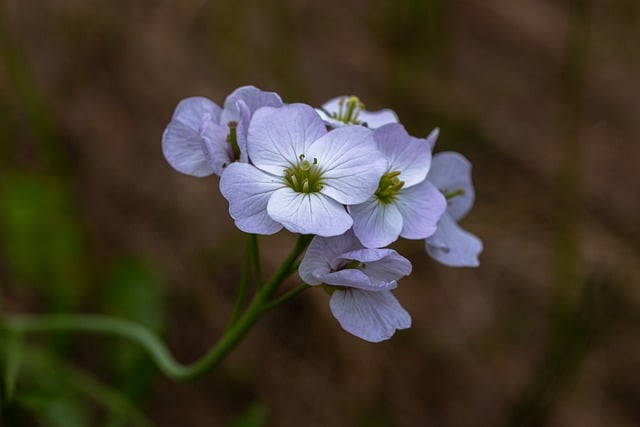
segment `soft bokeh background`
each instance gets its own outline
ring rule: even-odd
[[[0,2],[0,289],[2,314],[76,310],[111,314],[139,320],[163,335],[180,361],[193,361],[215,341],[230,314],[242,258],[243,236],[232,224],[215,178],[197,179],[175,173],[163,160],[159,139],[179,99],[200,94],[220,103],[236,87],[249,84],[280,93],[285,101],[319,105],[333,96],[356,93],[370,109],[392,107],[412,134],[425,136],[435,126],[442,128],[437,150],[454,149],[472,160],[478,201],[462,225],[483,239],[485,247],[478,270],[441,267],[425,255],[421,242],[400,242],[395,247],[412,260],[415,272],[401,283],[396,295],[413,316],[413,327],[382,344],[368,344],[342,331],[329,312],[327,295],[314,289],[266,316],[222,365],[198,381],[179,384],[161,377],[135,345],[113,339],[83,335],[32,338],[26,344],[15,398],[2,402],[3,425],[12,426],[395,426],[640,426],[640,238],[638,172],[640,157],[640,3],[636,0],[601,1],[499,0],[306,1],[302,0],[235,1],[7,0]],[[284,232],[262,240],[266,270],[275,268],[294,237]]]

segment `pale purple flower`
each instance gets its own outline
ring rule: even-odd
[[[374,138],[378,148],[387,162],[386,172],[382,175],[377,189],[367,201],[347,207],[354,220],[353,230],[364,246],[371,248],[387,246],[400,236],[409,239],[424,239],[435,232],[437,222],[446,208],[446,200],[434,185],[425,179],[431,165],[431,149],[428,140],[411,137],[401,124],[387,124],[374,131]]]
[[[433,258],[443,264],[456,267],[475,267],[479,265],[478,255],[483,251],[482,241],[477,237],[461,228],[457,222],[467,214],[473,205],[475,194],[471,176],[471,163],[461,154],[454,152],[442,152],[434,155],[431,169],[426,177],[446,196],[448,205],[447,209],[438,222],[436,232],[425,241],[427,253]]]
[[[378,342],[388,339],[399,329],[405,329],[411,327],[411,318],[390,291],[397,287],[397,281],[411,272],[411,263],[392,249],[365,249],[350,230],[343,235],[326,238],[316,236],[311,243],[299,267],[299,273],[304,282],[312,286],[325,285],[325,289],[331,294],[330,307],[332,314],[346,331],[367,341]]]
[[[221,179],[220,188],[223,195],[229,202],[229,211],[238,228],[246,232],[260,234],[272,234],[284,227],[292,232],[330,236],[342,234],[351,227],[353,222],[343,205],[359,203],[367,199],[375,190],[380,177],[384,171],[385,163],[375,147],[371,130],[359,126],[341,128],[328,132],[323,121],[313,108],[303,104],[291,104],[278,108],[264,107],[255,112],[248,128],[247,147],[250,163],[234,163],[228,166]]]
[[[398,123],[399,121],[395,112],[389,109],[385,109],[377,111],[368,111],[364,109],[364,105],[356,96],[342,96],[331,99],[320,108],[316,110],[328,126],[335,128],[350,125],[359,125],[374,129],[388,123]]]
[[[223,109],[205,97],[191,97],[180,101],[162,137],[162,146],[164,155],[170,165],[179,172],[198,177],[204,177],[212,174],[221,175],[226,166],[237,160],[247,162],[246,139],[248,124],[253,113],[262,106],[282,106],[283,102],[278,95],[272,92],[264,92],[252,86],[245,86],[237,89],[226,98]],[[234,136],[230,135],[233,127],[238,148],[235,153],[231,141]]]

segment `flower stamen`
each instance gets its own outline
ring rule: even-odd
[[[322,171],[318,165],[317,158],[314,158],[312,163],[305,159],[305,155],[301,153],[297,164],[285,169],[284,174],[284,178],[287,185],[295,191],[301,193],[313,193],[318,192],[323,188],[322,175]]]
[[[338,101],[339,109],[338,111],[329,112],[329,116],[333,119],[337,120],[346,124],[360,125],[362,122],[358,118],[360,111],[364,110],[364,104],[355,96],[351,96],[347,98],[345,96]]]
[[[396,195],[404,185],[404,181],[402,181],[397,177],[402,173],[399,171],[386,172],[382,177],[381,177],[378,188],[374,194],[375,197],[381,202],[385,204],[389,204],[395,200]]]
[[[457,189],[449,192],[442,190],[440,190],[441,192],[447,200],[458,196],[462,196],[466,193],[465,192],[464,188],[461,187]]]

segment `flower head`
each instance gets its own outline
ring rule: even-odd
[[[327,291],[331,294],[330,307],[332,313],[346,331],[370,342],[378,342],[390,338],[396,330],[410,327],[411,319],[390,291],[397,287],[397,280],[411,273],[411,263],[392,249],[372,249],[364,248],[352,232],[348,231],[344,235],[326,238],[316,236],[311,243],[299,267],[299,274],[304,281],[313,286],[324,284]]]
[[[431,165],[431,151],[428,140],[411,137],[401,124],[387,124],[375,130],[374,139],[387,164],[386,171],[379,180],[377,191],[363,203],[349,206],[349,211],[354,220],[354,232],[364,246],[372,248],[386,246],[396,240],[399,236],[409,239],[424,239],[435,232],[436,224],[446,207],[446,202],[442,194],[429,182],[425,179]]]
[[[374,144],[371,130],[361,127],[345,127],[328,132],[322,120],[312,108],[303,104],[291,104],[278,108],[264,107],[255,112],[248,128],[247,149],[251,163],[234,163],[228,167],[220,182],[221,193],[229,202],[230,213],[240,230],[261,234],[271,234],[284,227],[293,232],[331,236],[342,234],[354,223],[343,205],[363,202],[373,193],[384,170],[385,164]]]
[[[457,222],[467,214],[473,205],[475,194],[471,178],[471,164],[464,156],[455,152],[443,152],[434,155],[432,167],[427,177],[447,198],[447,209],[438,222],[436,232],[425,241],[426,251],[434,259],[448,266],[463,266],[474,267],[479,265],[478,255],[482,252],[483,246],[480,239],[460,227]]]
[[[168,126],[164,132],[162,140],[163,153],[171,166],[179,172],[198,177],[204,177],[212,174],[221,175],[226,166],[237,160],[247,162],[246,139],[248,124],[253,113],[262,106],[279,106],[283,104],[279,96],[272,92],[264,92],[252,86],[245,86],[237,89],[226,98],[223,109],[207,98],[201,97],[186,98],[179,103]]]
[[[364,105],[356,96],[343,96],[330,99],[320,109],[316,109],[328,126],[335,128],[350,125],[359,125],[373,129],[388,123],[398,123],[398,118],[395,112],[389,109],[385,109],[377,111],[368,111],[364,109]]]

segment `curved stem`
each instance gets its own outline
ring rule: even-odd
[[[59,314],[35,316],[21,316],[5,317],[0,329],[4,328],[7,332],[20,334],[71,331],[103,334],[122,337],[136,342],[146,350],[162,372],[175,380],[186,380],[198,377],[221,361],[228,353],[248,332],[265,311],[274,306],[269,302],[280,284],[291,274],[291,270],[313,236],[301,235],[292,251],[265,285],[257,291],[246,310],[230,328],[226,331],[215,345],[202,358],[190,365],[184,365],[175,360],[163,342],[146,327],[131,321],[101,315]]]
[[[254,261],[255,254],[254,253],[257,249],[257,245],[256,236],[252,234],[247,239],[242,273],[237,295],[227,328],[228,330],[236,322],[241,312],[245,299],[251,271],[252,264]]]

